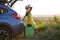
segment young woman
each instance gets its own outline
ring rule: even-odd
[[[26,15],[24,16],[23,21],[26,17],[26,26],[28,24],[32,24],[34,26],[35,32],[35,36],[33,37],[38,38],[39,33],[40,34],[37,29],[38,27],[36,23],[35,23],[31,13],[32,7],[31,8],[29,4],[28,6],[25,7],[26,11]]]
[[[25,7],[26,11],[26,15],[24,16],[23,21],[26,17],[26,26],[28,24],[32,24],[36,30],[38,27],[34,21],[34,20],[31,13],[32,7],[31,8],[29,4],[28,6]]]

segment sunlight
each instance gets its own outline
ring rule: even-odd
[[[17,13],[21,15],[22,16],[26,15],[25,14],[25,6],[29,4],[31,4],[31,5],[33,8],[32,12],[33,16],[38,15],[42,16],[47,15],[56,15],[54,14],[60,15],[60,0],[22,0],[24,1],[20,1],[16,2],[13,9],[17,11]]]

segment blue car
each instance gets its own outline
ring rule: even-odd
[[[0,40],[11,40],[12,35],[17,35],[21,33],[22,33],[24,27],[23,23],[24,22],[20,20],[16,12],[12,9],[5,5],[0,5]]]

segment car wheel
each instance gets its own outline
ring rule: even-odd
[[[3,26],[0,26],[0,40],[12,40],[11,35],[11,34],[8,28]]]

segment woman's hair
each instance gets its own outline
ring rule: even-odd
[[[26,9],[31,8],[32,11],[32,7],[29,5],[24,8]]]

